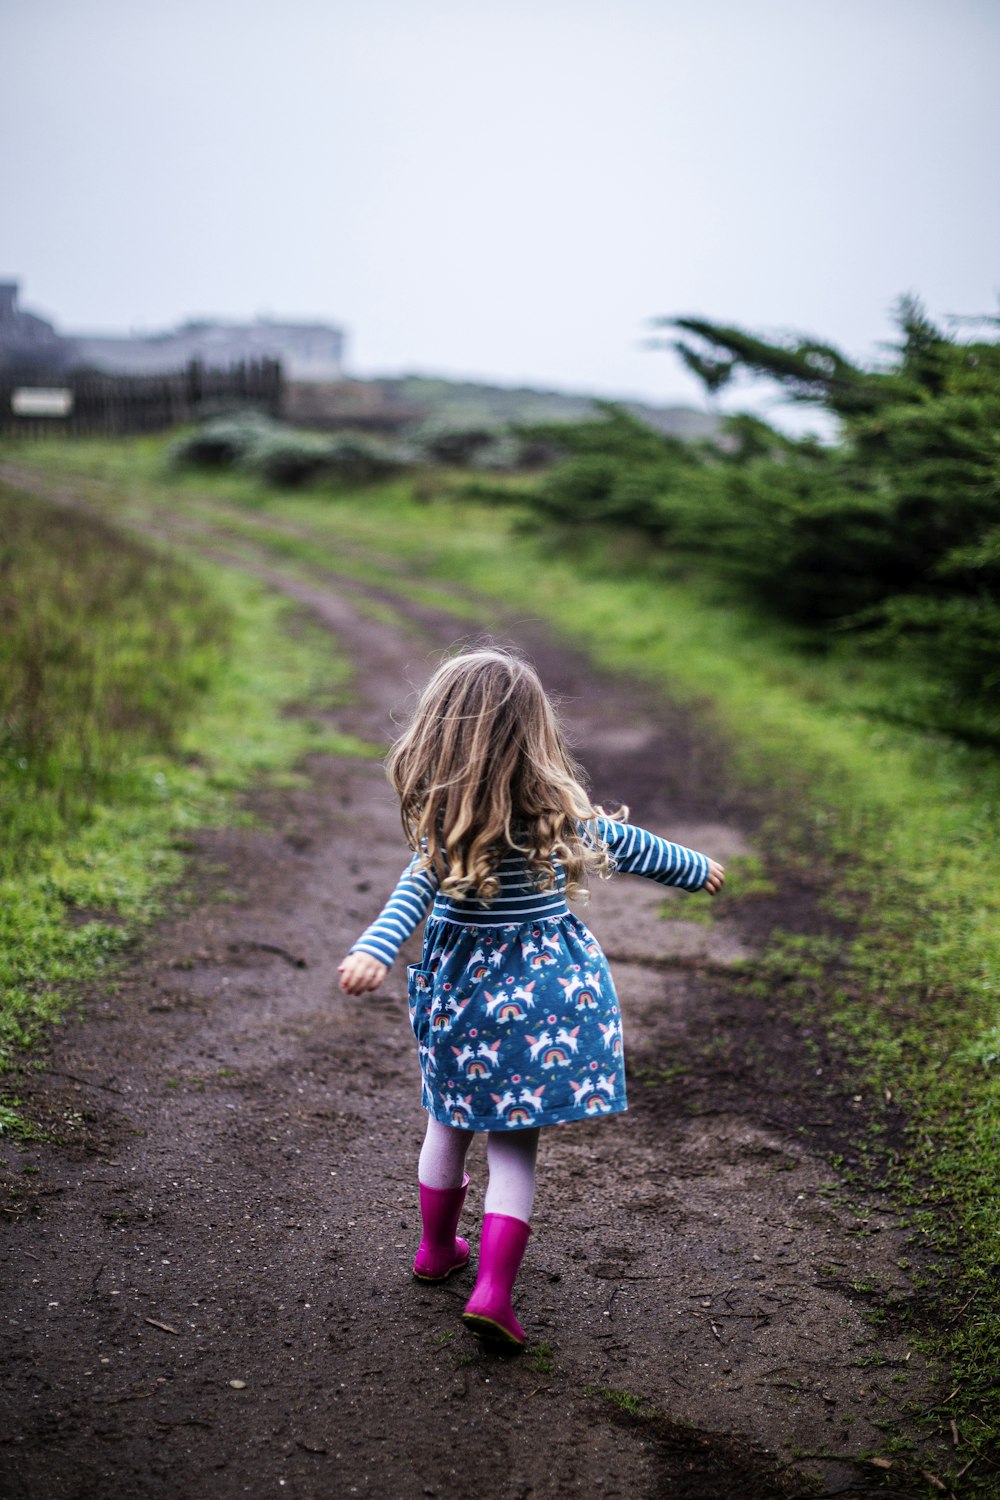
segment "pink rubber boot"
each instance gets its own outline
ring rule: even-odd
[[[483,1221],[478,1278],[475,1288],[462,1314],[463,1319],[477,1337],[512,1347],[523,1347],[526,1337],[512,1310],[511,1292],[531,1231],[527,1223],[511,1216],[500,1214],[486,1214]]]
[[[423,1229],[422,1239],[413,1266],[413,1276],[426,1281],[441,1281],[454,1271],[465,1266],[469,1258],[469,1246],[466,1240],[455,1235],[470,1178],[466,1174],[459,1188],[439,1189],[419,1183],[420,1206]]]

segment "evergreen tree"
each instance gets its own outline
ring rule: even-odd
[[[842,642],[846,631],[872,647],[912,660],[909,681],[917,684],[906,712],[973,738],[1000,744],[1000,348],[997,319],[984,319],[977,337],[961,342],[934,324],[916,298],[908,295],[896,307],[897,336],[882,364],[864,369],[828,343],[802,337],[771,340],[731,326],[691,317],[657,320],[683,334],[672,345],[713,396],[742,372],[772,380],[790,400],[817,405],[839,419],[836,444],[790,438],[749,414],[729,419],[719,445],[686,445],[661,438],[616,408],[557,437],[569,456],[546,477],[535,496],[537,517],[563,525],[631,529],[681,565],[712,571],[739,583],[767,607]]]

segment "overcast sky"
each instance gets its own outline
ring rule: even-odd
[[[797,329],[825,336],[856,356],[873,357],[890,332],[889,308],[902,291],[917,291],[935,316],[996,311],[1000,274],[1000,2],[992,0],[448,0],[1,0],[0,275],[21,279],[23,304],[70,332],[164,328],[192,316],[321,318],[346,326],[353,373],[424,371],[701,404],[701,391],[672,354],[642,349],[651,316],[692,312],[762,330]]]

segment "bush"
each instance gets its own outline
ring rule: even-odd
[[[410,441],[416,451],[426,462],[462,468],[471,467],[479,455],[494,443],[500,432],[499,428],[481,422],[473,423],[434,422],[416,428],[410,435]]]
[[[342,435],[332,439],[288,427],[259,415],[246,415],[212,420],[176,442],[171,451],[171,461],[180,466],[208,468],[241,468],[269,484],[294,487],[328,476],[351,483],[367,483],[389,477],[418,459],[403,447],[362,435]]]
[[[276,427],[271,430],[259,432],[240,457],[238,465],[271,485],[298,487],[316,478],[329,466],[329,443],[322,438]]]
[[[242,462],[254,447],[279,431],[278,424],[257,412],[216,418],[206,422],[174,443],[170,451],[170,459],[176,466],[199,468],[231,468]]]
[[[525,446],[515,433],[506,432],[494,435],[488,443],[477,450],[470,461],[469,467],[485,472],[504,473],[514,472],[531,464],[531,455],[525,451]]]
[[[1000,401],[1000,343],[981,341],[963,346],[941,334],[911,300],[900,309],[902,340],[891,368],[861,371],[829,347],[809,341],[770,344],[738,331],[692,319],[677,323],[708,345],[708,353],[680,345],[691,367],[715,390],[739,366],[774,378],[795,399],[822,405],[841,422],[841,440],[833,446],[785,437],[754,417],[732,419],[718,447],[686,445],[658,435],[619,409],[605,406],[603,419],[561,430],[534,429],[535,436],[557,437],[566,456],[538,487],[533,498],[536,521],[569,530],[602,527],[635,534],[656,554],[725,578],[752,593],[763,607],[813,629],[819,642],[832,626],[854,633],[865,646],[908,661],[928,683],[917,695],[925,722],[1000,744]]]
[[[344,435],[333,439],[327,445],[324,471],[346,482],[366,484],[390,477],[416,462],[416,456],[406,449],[375,438],[360,436]]]
[[[904,688],[898,714],[980,744],[1000,745],[1000,601],[997,594],[984,591],[977,595],[941,597],[924,594],[896,595],[859,622],[867,628],[866,641],[877,649],[889,649],[897,659],[913,662],[927,686],[917,706],[908,702]]]

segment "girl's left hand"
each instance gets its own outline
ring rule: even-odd
[[[359,950],[348,955],[339,968],[341,988],[350,995],[358,995],[378,988],[387,974],[387,966],[382,963],[371,955]]]
[[[724,866],[709,858],[709,873],[703,888],[707,892],[714,897],[724,884],[725,876]]]

